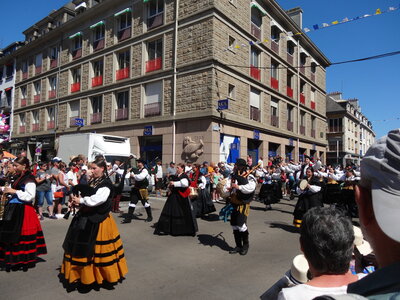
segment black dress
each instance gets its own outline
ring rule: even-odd
[[[193,211],[190,200],[188,197],[188,188],[173,187],[162,210],[159,220],[156,224],[154,234],[165,235],[180,236],[185,235],[194,237],[198,229],[196,220],[193,214]],[[189,180],[185,173],[178,176],[171,176],[170,181],[178,181],[185,179]]]
[[[211,196],[207,189],[203,188],[205,189],[198,188],[198,196],[194,199],[192,201],[193,208],[195,216],[198,217],[202,217],[205,215],[216,211],[216,209],[213,202],[212,201]],[[202,177],[201,175],[199,179],[198,178],[198,183],[202,183],[201,179]]]

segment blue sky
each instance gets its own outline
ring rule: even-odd
[[[400,127],[400,98],[399,94],[400,78],[400,55],[380,59],[328,67],[327,72],[327,92],[342,91],[344,98],[358,98],[362,107],[362,111],[372,122],[378,138],[391,129]],[[333,62],[366,57],[400,50],[400,35],[397,31],[400,27],[400,10],[318,30],[309,32],[308,35],[329,59]],[[377,9],[386,10],[391,6],[399,7],[400,0],[305,0],[276,0],[285,10],[298,6],[303,8],[303,27],[311,27],[315,24],[330,23],[336,20],[341,20],[374,13]],[[3,12],[9,12],[0,18],[0,48],[4,47],[15,41],[24,39],[22,32],[44,17],[54,9],[57,9],[69,1],[61,0],[20,0],[16,1],[2,1],[1,6]],[[11,13],[15,11],[15,16]]]

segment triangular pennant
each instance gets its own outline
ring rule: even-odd
[[[381,14],[382,13],[380,8],[378,8],[375,13],[375,15]]]

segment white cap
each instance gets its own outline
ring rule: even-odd
[[[84,164],[81,168],[81,170],[86,170],[87,172],[88,168],[86,165],[85,166]]]
[[[396,129],[389,132],[388,135],[383,137],[378,140],[369,148],[361,162],[361,176],[360,185],[371,190],[374,213],[378,224],[384,233],[395,241],[400,242],[400,160],[400,129]]]

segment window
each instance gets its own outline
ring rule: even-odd
[[[163,87],[162,85],[162,81],[146,84],[145,89],[145,94],[144,115],[145,117],[161,115],[161,107],[162,91]]]
[[[10,87],[9,89],[5,91],[6,99],[6,106],[11,107],[12,101],[12,90]]]
[[[35,124],[39,124],[39,110],[35,110],[33,111],[32,112],[32,122],[33,126]]]
[[[126,91],[122,92],[118,92],[116,98],[116,106],[117,106],[116,110],[115,119],[117,120],[121,120],[128,119],[129,98],[129,91]]]
[[[103,76],[104,64],[103,60],[99,60],[92,63],[93,72],[92,83],[92,87],[99,86],[103,84]]]
[[[28,78],[28,63],[27,61],[23,61],[21,65],[22,78],[23,80]],[[0,80],[1,82],[2,75],[3,74],[1,73]],[[0,68],[0,73],[1,71],[2,72],[1,67]]]
[[[278,27],[274,25],[271,28],[271,40],[272,40],[277,43],[279,42],[280,38],[280,31]]]
[[[35,74],[40,74],[42,71],[42,54],[40,53],[35,56]]]
[[[234,99],[236,98],[235,91],[236,93],[235,89],[235,86],[231,84],[228,84],[228,96],[230,99]]]
[[[94,30],[94,41],[98,41],[104,39],[105,35],[105,27],[103,23],[102,25],[96,26]]]
[[[92,111],[91,118],[91,124],[101,123],[102,121],[102,96],[96,96],[91,99],[91,107]]]
[[[305,135],[305,112],[300,112],[300,134]]]
[[[19,113],[19,132],[20,134],[25,133],[26,120],[26,116],[25,113],[21,113],[20,115]]]
[[[77,69],[72,69],[71,73],[72,77],[71,92],[75,92],[80,91],[81,87],[80,85],[81,81],[81,68],[75,68]]]
[[[41,91],[41,86],[40,81],[36,81],[35,83],[34,81],[34,95],[40,95]]]
[[[56,115],[55,111],[55,107],[53,106],[47,108],[47,129],[54,129],[55,127],[55,115]]]
[[[294,110],[293,106],[292,106],[288,104],[287,107],[287,130],[292,131],[293,131],[293,108]]]
[[[104,48],[105,44],[104,38],[105,36],[105,25],[104,21],[100,21],[90,26],[90,29],[94,30],[93,31],[93,51],[97,51]]]
[[[129,78],[130,74],[130,50],[128,50],[121,52],[117,53],[117,58],[118,68],[116,72],[116,80],[120,80],[122,79]]]
[[[50,67],[52,68],[57,67],[58,60],[58,56],[59,52],[57,51],[59,51],[57,46],[50,48]]]
[[[254,47],[251,48],[250,67],[250,76],[257,80],[260,80],[261,78],[261,71],[259,68],[259,61],[260,51]]]
[[[329,119],[329,132],[342,132],[342,119]]]
[[[313,115],[311,118],[311,137],[315,138],[316,137],[315,133],[316,127],[316,119]]]
[[[277,62],[273,61],[271,63],[271,77],[277,79],[279,79],[279,74],[278,72],[279,68],[279,64]]]
[[[236,39],[234,37],[230,36],[229,35],[228,43],[228,47],[231,49],[233,49],[235,45],[236,41]]]
[[[250,94],[250,119],[256,121],[260,121],[260,107],[261,97],[261,93],[259,90],[252,88],[251,87]]]
[[[293,98],[293,87],[292,89],[293,83],[293,76],[288,70],[287,77],[287,95],[288,97]]]
[[[131,7],[126,9],[114,15],[118,18],[117,32],[118,30],[117,37],[120,42],[121,41],[131,37],[131,28],[132,20]]]
[[[163,68],[162,67],[162,62],[163,46],[162,39],[159,39],[154,41],[148,42],[147,48],[148,56],[148,60],[146,63],[146,72],[149,72]]]
[[[73,101],[69,103],[69,108],[70,124],[68,125],[72,126],[76,126],[76,118],[79,118],[80,112],[80,104],[79,100],[77,101]]]
[[[6,64],[6,79],[9,79],[13,77],[14,69],[14,65],[11,61],[10,63]]]
[[[251,9],[251,34],[257,38],[259,40],[261,40],[261,33],[262,19],[262,15],[260,11],[257,8],[253,7]]]
[[[21,99],[26,99],[27,97],[27,88],[26,86],[22,86],[20,89],[21,93]]]
[[[288,40],[287,43],[287,53],[293,56],[295,49],[295,44],[290,40]]]
[[[275,127],[279,127],[279,100],[274,98],[272,98],[270,103],[271,107],[270,106],[271,116],[271,125]]]
[[[56,97],[57,83],[57,77],[55,76],[53,76],[49,78],[49,87],[48,98],[51,99],[55,98]]]
[[[80,34],[74,38],[73,41],[73,50],[77,50],[82,48],[82,35]]]
[[[81,57],[82,55],[82,33],[80,32],[77,33],[69,37],[72,41],[72,57],[73,59],[77,59]]]
[[[154,28],[163,24],[163,23],[163,22],[164,0],[153,0],[149,2],[148,9],[147,28],[150,29]]]
[[[314,73],[316,72],[316,66],[317,66],[315,62],[312,62],[311,65],[311,72]]]
[[[127,12],[120,15],[119,18],[118,26],[118,30],[123,30],[131,27],[132,19],[131,13],[132,12],[128,11]]]

